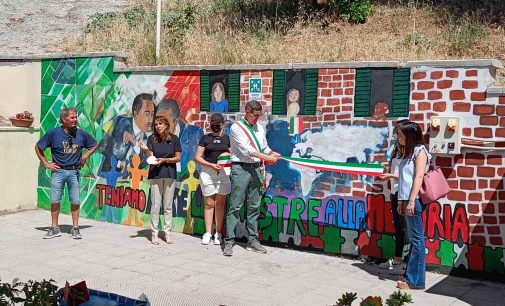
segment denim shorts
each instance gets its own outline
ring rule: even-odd
[[[50,200],[52,204],[61,203],[62,198],[63,196],[65,183],[67,184],[70,203],[74,205],[80,205],[80,175],[79,170],[71,170],[59,169],[52,173],[51,180],[51,187]]]

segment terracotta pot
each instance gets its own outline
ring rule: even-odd
[[[20,119],[13,117],[11,117],[9,118],[13,125],[19,127],[30,127],[32,124],[34,120],[35,119]]]

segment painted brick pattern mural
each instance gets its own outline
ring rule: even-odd
[[[486,139],[500,147],[505,147],[505,97],[487,97],[486,90],[493,78],[489,68],[446,68],[414,67],[407,71],[407,91],[396,83],[395,68],[385,78],[392,90],[377,93],[372,89],[377,78],[371,69],[369,84],[358,83],[359,68],[305,69],[282,75],[281,99],[274,97],[276,79],[280,74],[275,70],[248,70],[205,74],[199,71],[168,71],[164,73],[114,73],[112,58],[45,60],[42,66],[42,134],[58,124],[58,111],[65,106],[75,106],[79,112],[80,127],[88,131],[101,142],[100,148],[83,170],[82,215],[88,218],[148,228],[150,217],[149,182],[145,177],[133,174],[147,169],[143,159],[134,149],[129,150],[130,157],[121,156],[109,148],[120,120],[136,120],[131,107],[134,98],[141,93],[153,94],[154,114],[168,116],[183,145],[182,159],[179,165],[173,209],[173,230],[201,235],[205,229],[203,220],[204,204],[198,181],[200,167],[194,163],[195,150],[201,136],[207,131],[210,113],[201,109],[219,101],[213,91],[215,83],[222,83],[226,97],[226,107],[237,107],[238,111],[225,111],[226,129],[243,115],[245,103],[255,94],[265,109],[259,123],[265,126],[270,147],[284,156],[323,161],[375,164],[387,161],[395,142],[392,137],[393,125],[399,119],[408,118],[420,124],[426,134],[430,127],[430,118],[435,115],[456,115],[462,117],[464,145],[482,146]],[[275,165],[267,167],[267,184],[263,197],[259,223],[261,239],[267,243],[321,251],[326,253],[389,258],[394,254],[394,229],[391,210],[390,183],[376,180],[371,176],[313,170],[281,160]],[[505,152],[465,148],[457,155],[435,154],[435,163],[442,168],[452,189],[446,197],[428,204],[423,216],[426,240],[427,261],[429,265],[460,271],[482,272],[491,275],[505,275],[504,235],[505,231]],[[377,95],[382,113],[363,116],[355,116],[356,94],[368,85],[371,96]],[[39,207],[49,208],[49,174],[42,167],[39,171]],[[287,113],[273,115],[273,109],[289,108],[291,102],[299,104],[300,112],[292,118],[303,124],[294,132],[289,127],[294,122]],[[393,116],[394,100],[407,93],[406,116]],[[243,213],[237,236],[246,236]],[[298,101],[289,101],[291,86],[298,91]],[[261,92],[250,92],[253,80],[259,80]],[[140,156],[141,164],[134,166],[132,156]],[[68,203],[64,203],[63,210],[68,213]]]

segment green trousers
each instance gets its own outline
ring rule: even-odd
[[[248,243],[258,240],[258,221],[261,199],[261,191],[260,168],[253,165],[245,164],[234,164],[231,169],[231,173],[230,177],[232,186],[232,190],[229,199],[229,205],[226,217],[226,226],[227,236],[225,239],[226,243],[235,243],[235,230],[239,220],[239,214],[242,206],[246,203],[246,223],[248,234]]]

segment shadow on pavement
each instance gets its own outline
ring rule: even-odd
[[[62,233],[66,233],[70,234],[71,230],[73,226],[71,225],[59,225],[60,230]],[[48,226],[44,226],[46,227],[35,227],[36,230],[47,232],[48,231],[50,227]],[[91,225],[80,225],[79,228],[81,230],[86,229],[92,227]]]

